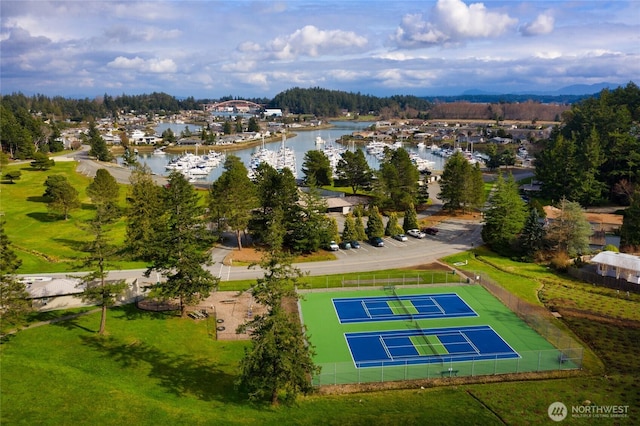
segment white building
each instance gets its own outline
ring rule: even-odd
[[[618,279],[622,279],[635,284],[640,284],[640,257],[628,254],[609,251],[603,251],[592,258],[591,262],[596,264],[597,266],[596,270],[599,275],[614,277]]]

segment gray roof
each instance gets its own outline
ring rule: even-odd
[[[640,271],[640,257],[628,254],[609,251],[604,251],[599,253],[591,259],[591,262],[608,265],[633,271]]]

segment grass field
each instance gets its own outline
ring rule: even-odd
[[[3,173],[9,170],[18,170],[22,172],[21,179],[12,184],[2,181],[0,193],[0,209],[6,222],[5,231],[22,263],[19,273],[36,273],[77,271],[83,254],[79,249],[90,237],[78,227],[83,222],[92,218],[95,213],[85,189],[91,183],[92,179],[75,172],[76,162],[58,162],[48,171],[37,171],[32,169],[29,164],[4,166]],[[42,196],[45,190],[44,183],[48,176],[54,174],[61,174],[67,177],[71,185],[78,190],[82,208],[71,211],[69,219],[65,221],[57,215],[50,213]],[[116,245],[124,240],[126,223],[123,219],[114,226],[111,234]],[[113,269],[130,269],[145,268],[144,264],[139,262],[115,261]],[[128,185],[120,185],[120,205],[125,206],[124,200],[127,194]]]
[[[315,383],[325,384],[399,380],[440,377],[443,370],[450,368],[457,371],[460,376],[532,371],[556,370],[577,368],[576,364],[569,362],[561,364],[557,361],[561,352],[535,332],[483,288],[477,285],[436,286],[401,288],[396,290],[399,295],[409,295],[455,293],[479,315],[471,317],[419,319],[415,321],[422,329],[489,325],[520,355],[521,359],[507,359],[495,361],[451,362],[422,365],[392,367],[359,369],[355,367],[350,350],[344,339],[344,333],[411,329],[415,326],[409,321],[397,321],[340,323],[331,300],[337,297],[389,296],[383,289],[371,290],[305,293],[300,303],[304,322],[310,335],[310,341],[316,348],[315,362],[324,368]]]

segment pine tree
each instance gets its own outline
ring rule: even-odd
[[[362,150],[358,149],[354,151],[348,150],[344,152],[336,167],[336,174],[339,180],[352,188],[353,194],[356,194],[357,191],[364,188],[368,188],[371,184],[373,174],[367,162]]]
[[[240,362],[241,373],[237,381],[239,388],[248,395],[250,400],[269,400],[272,405],[278,405],[281,398],[287,403],[293,403],[299,394],[307,394],[313,390],[310,378],[319,372],[319,368],[313,362],[314,349],[305,337],[305,331],[296,315],[284,310],[284,300],[298,298],[295,289],[302,275],[300,270],[292,266],[290,258],[278,250],[272,250],[260,265],[265,272],[264,277],[257,280],[250,290],[255,300],[267,308],[267,312],[262,315],[257,315],[249,322],[239,327],[239,331],[252,330],[252,347],[246,350],[243,358]]]
[[[91,199],[96,208],[96,211],[100,221],[107,223],[113,218],[120,216],[120,210],[117,204],[119,196],[119,187],[115,178],[105,169],[98,169],[93,181],[89,185],[86,190],[87,194]]]
[[[369,239],[376,237],[383,237],[385,233],[383,219],[377,207],[373,206],[369,213],[369,217],[367,223],[366,234]]]
[[[543,246],[546,233],[544,226],[540,219],[540,216],[536,208],[531,208],[528,215],[521,233],[519,237],[519,245],[522,252],[527,256],[534,256]]]
[[[210,263],[210,258],[203,244],[212,241],[204,225],[204,210],[199,203],[199,196],[181,173],[173,172],[168,176],[169,183],[163,189],[161,197],[164,213],[154,230],[151,252],[152,264],[146,272],[147,277],[153,269],[166,276],[166,281],[158,283],[155,290],[164,298],[179,298],[181,315],[186,316],[186,306],[208,297],[219,281],[202,265]]]
[[[67,220],[71,211],[80,207],[79,195],[77,190],[70,184],[64,175],[51,175],[45,180],[44,184],[46,189],[43,197],[48,200],[48,207],[50,211],[61,213],[64,217],[65,220]]]
[[[387,223],[385,227],[385,235],[389,236],[394,235],[400,234],[402,233],[402,229],[399,224],[397,214],[394,212],[389,213],[389,214]]]
[[[498,174],[492,195],[489,201],[489,206],[485,214],[485,223],[482,230],[482,238],[492,249],[500,253],[510,253],[511,244],[522,230],[526,219],[526,209],[525,204],[519,196],[517,184],[510,173],[505,182],[501,174]]]
[[[620,229],[620,235],[621,239],[620,244],[622,251],[634,253],[640,250],[640,189],[638,189],[631,195],[631,204],[625,211],[622,225]]]
[[[364,241],[367,239],[367,235],[364,224],[362,214],[362,209],[358,207],[355,211],[355,223],[356,239],[359,241]]]
[[[101,135],[94,122],[92,121],[89,125],[89,129],[87,135],[88,141],[90,148],[89,155],[95,157],[99,161],[107,162],[111,161],[113,157],[107,146],[105,141]]]
[[[417,213],[413,204],[410,204],[406,210],[405,210],[403,222],[403,229],[405,232],[411,229],[418,229],[419,227]]]
[[[125,244],[133,258],[150,261],[152,258],[155,227],[160,223],[163,209],[161,194],[162,188],[155,184],[149,168],[145,165],[135,169],[130,177],[130,183],[127,201],[126,235]]]
[[[228,227],[235,232],[239,250],[242,250],[241,233],[246,231],[251,217],[251,210],[258,206],[258,202],[255,185],[247,175],[247,170],[239,157],[231,155],[226,158],[224,166],[225,170],[219,178],[211,185],[209,193],[209,213],[214,221],[218,223],[219,228]]]
[[[356,224],[354,216],[352,214],[348,214],[344,221],[344,225],[342,235],[342,241],[349,241],[358,240],[358,235],[356,229]]]
[[[0,322],[3,326],[12,325],[19,323],[23,316],[31,310],[31,305],[25,284],[18,279],[15,274],[20,267],[22,262],[18,258],[13,249],[11,242],[5,232],[5,221],[0,221]]]

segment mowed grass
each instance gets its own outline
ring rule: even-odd
[[[411,390],[335,396],[315,395],[301,398],[294,406],[272,407],[247,403],[235,388],[234,383],[238,373],[238,362],[249,342],[216,342],[212,333],[215,322],[195,321],[169,315],[138,311],[132,305],[111,310],[107,324],[109,335],[105,337],[96,336],[100,314],[92,314],[69,321],[22,331],[1,346],[3,373],[1,379],[2,424],[139,424],[143,425],[252,424],[394,424],[401,419],[406,424],[424,424],[435,416],[439,424],[500,424],[499,419],[474,398],[454,389]]]
[[[23,261],[18,273],[76,272],[86,254],[81,251],[84,244],[92,238],[79,226],[95,215],[95,211],[85,190],[93,179],[75,172],[77,162],[57,162],[51,169],[44,171],[33,170],[29,164],[3,166],[3,174],[11,170],[21,170],[21,179],[12,184],[2,181],[0,191],[0,209],[6,222],[5,231],[18,257]],[[65,220],[57,214],[53,214],[48,210],[46,201],[42,196],[45,190],[44,183],[51,174],[60,174],[65,176],[73,187],[78,190],[81,208],[71,211],[69,219]],[[122,218],[118,223],[113,226],[110,234],[114,244],[120,244],[124,241],[126,224]],[[121,261],[113,261],[113,269],[136,269],[146,267],[142,262]],[[124,207],[129,185],[120,185],[120,205]]]

